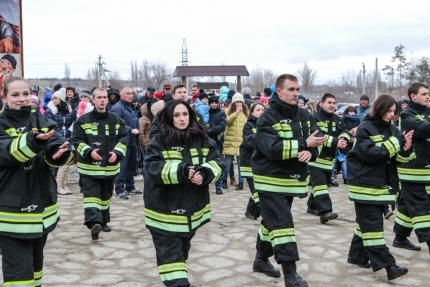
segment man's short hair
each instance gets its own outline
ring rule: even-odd
[[[419,89],[423,87],[424,88],[429,89],[429,88],[426,84],[418,82],[416,82],[412,84],[411,85],[408,89],[408,95],[410,100],[411,98],[411,94],[418,94]]]
[[[179,88],[185,88],[187,87],[183,84],[179,84],[177,85],[173,88],[172,93],[175,94],[176,90]]]
[[[199,89],[199,86],[196,84],[195,84],[191,86],[193,87],[191,88],[195,88]]]
[[[97,92],[101,92],[99,91],[104,92],[108,93],[107,92],[105,89],[97,87],[98,88],[93,89],[92,93],[91,94],[92,98],[94,98],[96,93]]]
[[[322,98],[321,101],[321,102],[325,102],[327,98],[334,98],[336,101],[336,98],[333,94],[329,93],[325,93]]]
[[[298,82],[298,81],[297,77],[291,74],[282,74],[276,79],[276,83],[275,84],[276,88],[278,88],[282,89],[282,88],[284,84],[285,80],[295,81]]]

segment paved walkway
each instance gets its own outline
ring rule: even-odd
[[[79,193],[77,184],[73,184],[70,189],[75,192],[71,195],[60,196],[61,221],[55,231],[50,234],[45,251],[44,286],[54,287],[69,286],[162,287],[156,266],[155,253],[150,234],[144,225],[142,196],[132,196],[127,202],[113,197],[111,207],[112,233],[101,233],[99,241],[91,240],[89,231],[83,224],[82,194]],[[329,188],[335,211],[339,213],[339,219],[324,225],[319,223],[319,218],[306,213],[306,199],[295,199],[293,206],[293,213],[296,229],[296,233],[301,259],[298,263],[298,272],[312,287],[325,286],[430,286],[430,259],[427,246],[422,245],[423,250],[416,252],[390,247],[394,236],[392,230],[394,218],[385,221],[386,242],[400,266],[408,266],[409,274],[390,283],[387,282],[385,270],[374,273],[369,269],[364,269],[345,263],[355,224],[355,216],[353,204],[348,199],[346,186],[341,184],[339,188]],[[230,187],[221,195],[215,195],[214,188],[211,188],[212,221],[199,229],[193,240],[188,263],[189,277],[194,286],[284,286],[282,278],[276,279],[252,271],[252,266],[259,221],[246,218],[244,214],[249,195],[249,189],[237,191]],[[140,190],[143,186],[143,181],[138,181],[136,185]],[[414,234],[410,241],[418,242]],[[278,267],[272,257],[272,263]]]

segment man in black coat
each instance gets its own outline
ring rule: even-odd
[[[221,110],[218,106],[218,98],[215,96],[211,96],[209,99],[210,110],[209,111],[209,128],[207,128],[208,136],[216,142],[216,150],[221,153],[222,146],[222,142],[220,142],[221,134],[223,134],[225,130],[226,126],[226,116],[225,112]],[[222,182],[221,176],[215,184],[216,190],[216,194],[222,194],[221,184]]]

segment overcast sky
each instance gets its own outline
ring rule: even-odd
[[[224,0],[211,1],[199,0],[117,0],[24,0],[23,5],[23,36],[25,77],[64,77],[64,63],[68,63],[71,70],[71,77],[85,77],[88,69],[102,56],[109,70],[118,71],[124,79],[130,78],[130,60],[164,61],[171,70],[181,63],[182,40],[187,39],[189,65],[246,65],[249,71],[258,67],[272,70],[277,73],[295,73],[305,62],[318,71],[318,83],[324,83],[329,80],[342,81],[342,75],[349,70],[360,70],[363,62],[368,70],[374,70],[376,56],[379,60],[379,68],[390,63],[390,58],[394,53],[394,47],[401,43],[405,45],[408,58],[430,56],[430,22],[428,1],[367,1],[326,1]]]

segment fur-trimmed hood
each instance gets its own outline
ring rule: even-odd
[[[55,115],[58,113],[58,110],[57,105],[56,107],[52,100],[48,103],[47,108],[49,108],[54,116]],[[69,113],[72,113],[72,109],[71,109],[70,105],[68,105]]]

